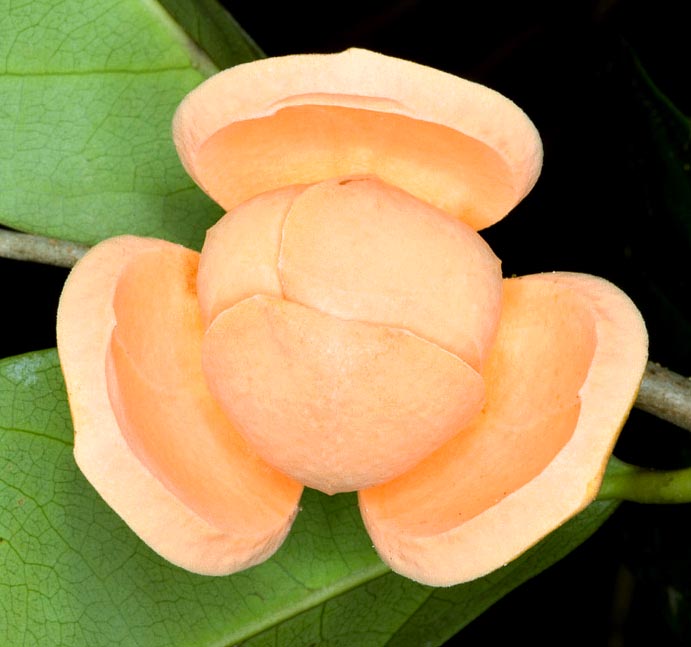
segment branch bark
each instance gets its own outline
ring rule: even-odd
[[[63,267],[72,267],[87,251],[88,247],[76,243],[17,232],[0,228],[0,257],[46,264]]]
[[[638,408],[687,430],[691,432],[691,378],[684,377],[653,362],[648,363],[635,405]]]

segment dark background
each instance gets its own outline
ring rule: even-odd
[[[355,0],[345,4],[299,1],[268,6],[262,3],[226,0],[225,5],[268,55],[307,52],[333,52],[355,45],[428,64],[491,86],[517,102],[537,124],[545,145],[545,167],[537,186],[506,220],[482,232],[503,262],[505,275],[555,270],[582,271],[602,275],[625,289],[642,310],[651,334],[651,358],[682,373],[691,374],[689,271],[691,218],[689,132],[648,85],[636,61],[640,62],[657,86],[683,114],[691,114],[688,23],[682,14],[683,0],[627,1],[442,2],[438,0]],[[510,594],[464,630],[453,643],[471,647],[508,641],[538,645],[588,645],[592,647],[691,646],[691,507],[624,504],[597,534],[564,560]],[[0,259],[5,308],[0,357],[55,346],[54,313],[66,270]],[[689,435],[635,410],[622,435],[616,454],[638,464],[670,469],[691,464]]]

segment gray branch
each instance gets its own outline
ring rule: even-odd
[[[638,408],[687,430],[691,431],[691,378],[686,378],[653,362],[648,362],[635,405]]]
[[[87,251],[88,247],[77,243],[21,233],[0,228],[0,257],[24,261],[29,261],[63,267],[72,267]]]

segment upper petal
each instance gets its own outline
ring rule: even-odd
[[[151,547],[169,560],[193,571],[218,574],[242,569],[266,558],[281,544],[296,512],[301,486],[265,465],[245,444],[208,393],[201,371],[201,321],[194,288],[198,254],[167,242],[130,237],[110,239],[92,249],[72,271],[61,298],[58,319],[58,346],[75,426],[75,457],[82,471],[107,502]]]
[[[354,174],[372,174],[461,219],[478,229],[498,221],[528,193],[539,175],[542,157],[541,141],[532,123],[514,103],[491,89],[425,66],[360,49],[353,49],[334,55],[299,55],[265,59],[240,65],[213,76],[186,97],[175,115],[174,136],[183,163],[196,182],[227,210],[259,193],[283,186]]]
[[[513,559],[590,502],[597,493],[606,462],[637,392],[647,357],[647,335],[640,315],[626,295],[602,279],[583,275],[554,273],[506,280],[503,313],[496,344],[484,372],[488,396],[483,412],[472,424],[409,472],[392,481],[359,493],[363,518],[380,555],[398,572],[429,585],[449,585],[479,577]]]
[[[453,353],[479,371],[496,334],[501,308],[502,280],[500,262],[478,233],[466,224],[452,219],[434,207],[372,177],[325,181],[307,188],[295,200],[285,220],[279,262],[279,274],[285,298],[339,317],[403,328]]]

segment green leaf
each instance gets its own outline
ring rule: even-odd
[[[37,0],[22,3],[0,0],[0,158],[0,223],[24,231],[91,244],[120,233],[157,236],[194,247],[200,246],[205,230],[219,217],[220,209],[197,188],[179,163],[171,138],[171,121],[175,108],[189,91],[218,69],[258,57],[262,53],[215,0],[192,2],[177,0]]]
[[[176,647],[245,645],[290,647],[329,646],[439,645],[503,595],[565,555],[603,523],[617,505],[607,502],[596,503],[516,561],[484,578],[444,590],[423,586],[391,573],[376,556],[361,523],[354,495],[327,496],[307,490],[302,502],[303,508],[285,545],[266,563],[230,577],[202,577],[169,565],[144,545],[96,494],[77,469],[72,456],[72,428],[57,355],[53,349],[0,361],[0,640],[0,644],[27,647],[51,646],[90,647],[121,645]]]
[[[264,54],[239,25],[216,0],[160,0],[158,1],[194,41],[209,57],[218,69],[224,69],[243,61],[261,58]]]

